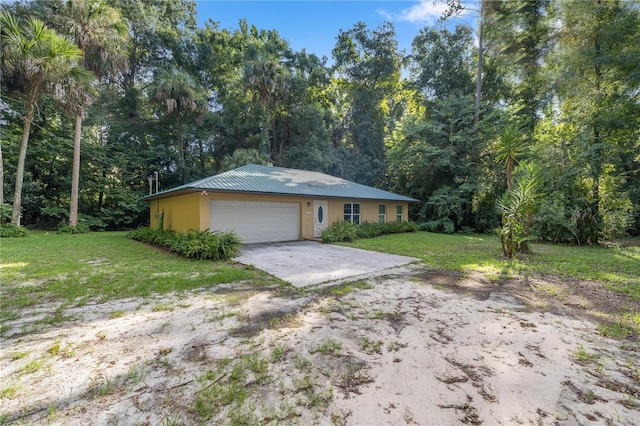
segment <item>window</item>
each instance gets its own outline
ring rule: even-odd
[[[385,223],[386,221],[386,205],[382,204],[379,205],[378,219],[379,223]]]
[[[403,220],[403,206],[401,205],[397,205],[396,208],[396,221],[398,222],[402,222]]]
[[[344,203],[344,221],[353,223],[360,224],[360,204],[356,203]]]

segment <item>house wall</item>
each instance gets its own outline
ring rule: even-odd
[[[151,201],[151,219],[150,226],[154,229],[158,227],[159,216],[163,211],[163,229],[171,229],[182,233],[190,229],[207,230],[210,225],[210,208],[211,200],[232,200],[292,202],[300,204],[300,239],[314,239],[314,200],[321,200],[328,201],[327,224],[331,224],[344,219],[344,203],[359,203],[361,207],[361,222],[378,222],[378,207],[381,203],[386,205],[386,222],[396,222],[396,205],[403,205],[403,221],[408,220],[408,203],[404,202],[350,199],[322,198],[260,194],[209,192],[204,194],[200,192],[195,192],[190,194],[175,196]]]
[[[360,204],[361,213],[360,222],[362,223],[366,222],[377,223],[379,220],[379,205],[383,203],[386,207],[386,218],[385,222],[396,222],[396,205],[403,205],[403,221],[407,221],[408,203],[404,202],[388,201],[348,199],[329,199],[329,225],[336,221],[340,221],[344,220],[344,203],[356,203]]]
[[[178,232],[183,232],[188,230],[197,228],[201,221],[201,209],[200,205],[201,193],[191,193],[189,194],[181,195],[150,201],[150,226],[153,230],[158,228],[158,222],[162,219],[162,228],[166,230],[174,230]]]

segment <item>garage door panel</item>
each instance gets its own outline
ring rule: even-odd
[[[298,240],[300,235],[300,208],[299,203],[246,201],[240,200],[212,200],[210,214],[210,231],[234,231],[242,238],[244,243],[253,243]]]

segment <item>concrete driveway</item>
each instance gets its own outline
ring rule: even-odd
[[[292,284],[297,287],[301,287],[361,275],[411,263],[420,259],[334,245],[310,241],[297,241],[295,242],[255,244],[243,246],[239,255],[234,260],[240,263],[253,266]]]

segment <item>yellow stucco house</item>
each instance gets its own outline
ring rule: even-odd
[[[254,243],[315,239],[319,239],[323,230],[333,222],[343,220],[357,223],[374,222],[407,221],[408,203],[418,200],[317,172],[251,164],[236,169],[151,195],[142,199],[150,202],[151,227],[167,229],[183,232],[190,229],[218,231],[232,230],[239,234],[245,244]]]

